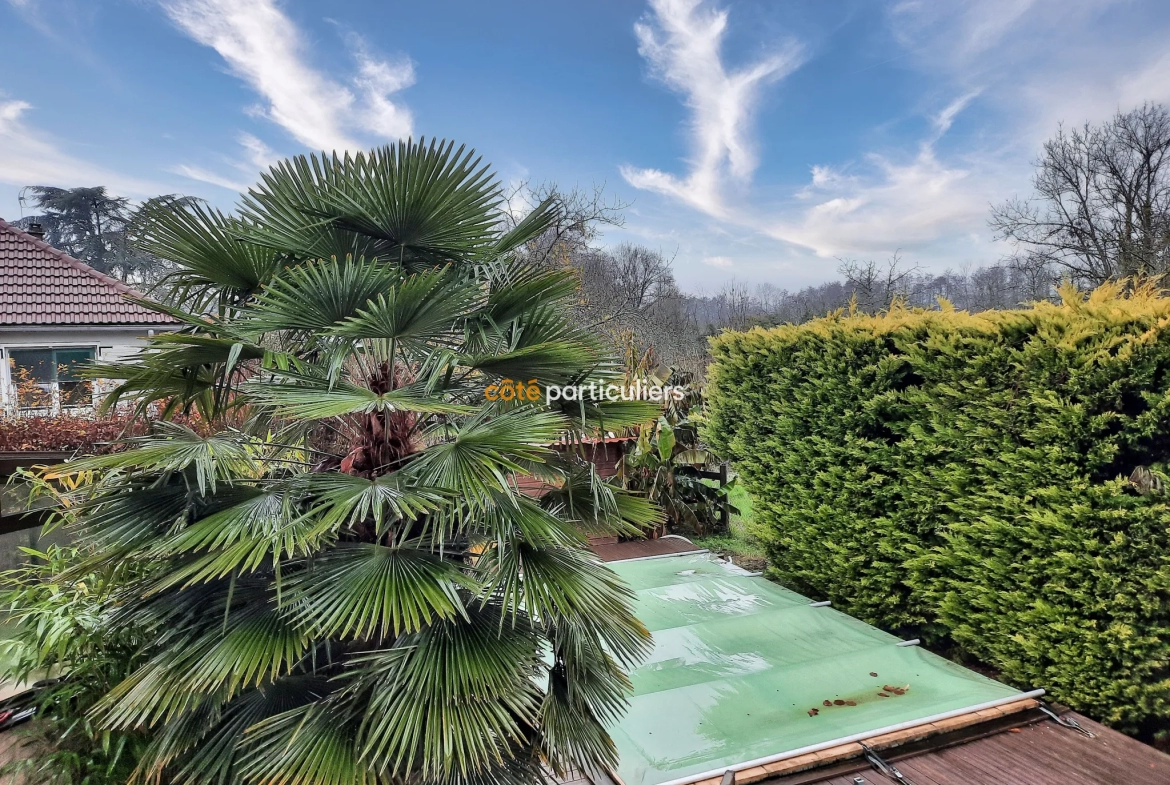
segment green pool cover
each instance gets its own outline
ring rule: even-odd
[[[629,712],[612,732],[621,757],[616,773],[624,785],[658,785],[776,755],[1022,694],[915,646],[898,646],[901,640],[829,607],[811,607],[809,599],[767,580],[723,565],[705,553],[613,563],[609,565],[637,591],[637,614],[654,635],[655,647],[648,660],[631,674],[634,690]]]

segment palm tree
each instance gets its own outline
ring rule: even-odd
[[[631,592],[583,546],[588,532],[635,532],[657,520],[655,508],[599,480],[589,465],[547,445],[650,419],[644,404],[486,400],[485,387],[509,379],[548,385],[608,381],[621,375],[604,346],[571,322],[565,303],[576,291],[571,275],[526,269],[513,253],[555,220],[555,208],[546,202],[508,232],[500,231],[501,188],[471,152],[434,142],[402,143],[365,154],[294,158],[270,169],[232,217],[197,204],[160,205],[144,229],[144,249],[177,265],[168,311],[184,322],[182,331],[154,337],[135,362],[105,366],[97,374],[120,382],[106,403],[161,407],[165,421],[125,452],[70,463],[65,470],[99,469],[104,475],[84,504],[82,532],[96,554],[84,568],[132,561],[144,575],[124,587],[108,626],[149,631],[144,664],[100,699],[91,718],[106,730],[148,732],[152,742],[135,775],[140,781],[186,783],[521,783],[616,762],[606,727],[620,715],[630,686],[623,671],[644,654],[650,637],[631,611]],[[541,478],[547,490],[537,498],[517,492],[516,476]]]

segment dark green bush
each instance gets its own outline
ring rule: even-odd
[[[706,441],[731,459],[754,497],[776,577],[875,624],[951,646],[992,666],[1010,683],[1046,688],[1054,698],[1127,730],[1170,720],[1170,508],[1164,495],[1140,496],[1126,478],[1141,464],[1159,474],[1170,454],[1170,302],[1145,289],[1123,297],[1117,287],[1105,287],[1085,301],[1068,290],[1061,306],[976,314],[894,308],[885,316],[835,315],[802,325],[723,335],[714,339]]]

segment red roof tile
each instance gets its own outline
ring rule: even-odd
[[[101,273],[80,261],[0,219],[0,327],[19,325],[117,325],[176,324],[176,319],[127,300],[127,296],[141,298],[141,294],[125,284]]]

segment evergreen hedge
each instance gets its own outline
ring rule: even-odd
[[[1148,287],[1124,296],[1119,287],[1106,285],[1087,298],[1065,289],[1063,304],[976,314],[895,307],[879,317],[840,313],[808,323],[715,337],[705,440],[732,461],[754,499],[776,578],[879,626],[947,645],[996,668],[1002,679],[1022,687],[1043,686],[1053,698],[1126,730],[1163,726],[1170,717],[1170,506],[1166,495],[1140,496],[1126,478],[1140,464],[1162,473],[1170,456],[1170,302]]]

